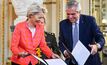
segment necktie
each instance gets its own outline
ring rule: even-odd
[[[77,28],[79,28],[77,23],[76,22],[74,27],[73,34],[73,48],[74,48],[76,44],[79,39],[79,29]]]

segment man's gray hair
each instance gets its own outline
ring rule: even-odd
[[[81,10],[81,8],[80,3],[75,0],[70,0],[72,1],[68,1],[66,7],[67,8],[77,7],[76,8],[77,10],[76,11],[80,12]]]
[[[43,12],[41,13],[46,13],[46,9],[43,8],[43,7],[36,3],[34,3],[28,8],[27,12],[27,16],[32,15],[34,15],[36,13]]]

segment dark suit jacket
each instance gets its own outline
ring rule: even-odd
[[[104,45],[105,41],[103,35],[100,31],[98,26],[97,25],[94,17],[86,15],[80,15],[79,26],[79,39],[88,50],[91,51],[91,47],[90,49],[89,44],[94,44],[94,42],[96,42],[100,44],[101,45],[101,49],[98,50],[101,50]],[[67,19],[66,19],[60,22],[60,27],[59,31],[60,29],[59,36],[59,42],[60,48],[62,52],[63,53],[65,49],[62,44],[62,42],[66,45],[68,49],[72,52],[73,47],[72,32],[72,23]],[[90,56],[85,64],[86,65],[101,65],[100,58],[99,59],[99,54],[98,53],[94,55],[90,55]]]

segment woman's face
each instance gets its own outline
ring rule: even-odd
[[[44,13],[40,12],[39,13],[35,13],[37,14],[31,16],[31,23],[35,26],[37,24],[45,25],[44,24],[45,20]]]

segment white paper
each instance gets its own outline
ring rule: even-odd
[[[68,65],[61,59],[46,59],[45,61],[50,65]]]
[[[68,65],[62,59],[45,59],[45,61],[44,60],[36,56],[37,55],[31,54],[33,57],[45,64],[45,65]],[[46,62],[45,62],[46,61]],[[48,64],[47,64],[48,63]]]
[[[84,65],[90,54],[90,53],[87,48],[83,45],[81,41],[78,41],[72,52],[72,54],[78,63],[78,65]]]
[[[44,60],[40,58],[33,54],[31,54],[33,57],[40,61],[46,65],[47,65],[45,61],[44,63]]]

